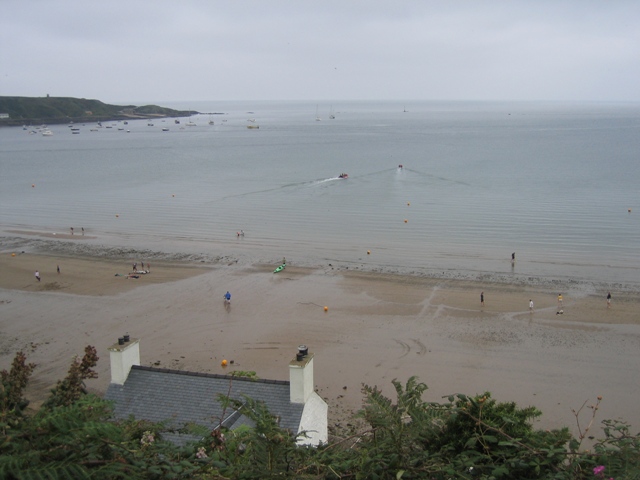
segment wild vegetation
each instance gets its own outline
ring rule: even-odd
[[[90,122],[124,119],[158,117],[187,116],[196,112],[184,111],[179,111],[154,105],[139,106],[129,105],[124,106],[106,104],[98,100],[68,97],[18,97],[0,96],[0,113],[5,113],[9,115],[9,119],[0,119],[0,125],[13,125],[49,123]]]
[[[255,428],[242,427],[233,431],[203,431],[201,427],[185,425],[181,432],[201,433],[202,441],[179,447],[163,439],[166,426],[132,418],[122,421],[113,420],[110,403],[86,392],[83,381],[95,377],[93,368],[98,360],[95,349],[88,345],[82,358],[74,359],[66,377],[52,390],[50,399],[36,413],[26,414],[28,402],[22,394],[36,365],[28,363],[22,351],[17,353],[10,370],[0,372],[0,479],[72,479],[179,479],[263,479],[267,478],[332,479],[633,479],[640,479],[640,435],[631,433],[625,422],[604,421],[601,438],[589,450],[583,449],[582,442],[592,427],[600,400],[592,408],[591,420],[575,439],[566,428],[547,431],[534,430],[530,421],[542,413],[534,407],[520,408],[514,403],[499,403],[488,393],[472,396],[455,394],[442,403],[425,402],[422,398],[428,387],[412,376],[404,386],[395,380],[396,399],[385,398],[376,387],[363,386],[365,404],[360,416],[364,428],[345,438],[335,438],[328,444],[315,448],[297,446],[295,435],[279,428],[276,420],[260,401],[220,397],[228,411],[239,409],[254,422]]]

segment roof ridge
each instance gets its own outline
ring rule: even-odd
[[[290,381],[267,379],[256,379],[247,377],[239,376],[218,374],[212,373],[194,372],[182,370],[178,370],[138,365],[132,365],[132,369],[136,369],[148,371],[154,371],[160,373],[166,373],[182,375],[221,379],[226,379],[236,381],[241,381],[255,383],[261,383],[285,385],[290,385]]]

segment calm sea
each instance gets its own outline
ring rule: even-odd
[[[368,270],[466,278],[497,277],[515,281],[556,280],[580,283],[640,286],[640,104],[443,103],[341,102],[317,104],[300,102],[192,102],[167,106],[213,113],[175,120],[108,122],[98,129],[96,124],[74,125],[81,133],[72,135],[69,125],[51,125],[52,137],[17,128],[0,128],[0,227],[7,238],[10,230],[32,230],[67,233],[72,226],[98,238],[91,243],[172,252],[234,256],[253,261],[277,262],[284,256],[297,265],[333,264]],[[517,263],[512,269],[510,256],[515,251]],[[336,178],[345,171],[347,180]]]

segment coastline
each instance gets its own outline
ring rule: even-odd
[[[90,344],[98,348],[98,379],[87,382],[91,392],[104,393],[110,377],[107,347],[126,331],[141,340],[141,364],[168,368],[217,373],[229,372],[219,364],[222,359],[234,360],[234,368],[255,371],[260,378],[288,379],[287,365],[298,344],[307,344],[316,357],[315,384],[329,405],[330,426],[344,425],[361,404],[361,384],[378,385],[389,398],[395,398],[391,379],[404,381],[414,374],[429,386],[424,400],[440,401],[442,396],[457,392],[471,394],[491,391],[499,401],[516,401],[520,406],[534,405],[544,412],[536,426],[547,429],[576,425],[572,410],[601,394],[604,398],[597,420],[621,417],[637,428],[640,424],[634,400],[640,392],[633,379],[640,365],[637,353],[640,343],[640,301],[635,293],[613,291],[612,308],[606,309],[605,291],[588,294],[564,291],[563,315],[557,315],[557,286],[508,284],[487,280],[449,279],[359,271],[335,265],[290,266],[275,276],[272,265],[239,261],[231,255],[213,256],[206,261],[194,255],[170,255],[160,260],[158,252],[92,247],[93,255],[76,256],[70,246],[66,252],[12,251],[5,246],[0,254],[0,318],[0,368],[9,368],[16,351],[23,350],[37,365],[26,393],[35,408],[66,373],[71,358]],[[131,260],[152,262],[151,273],[134,280],[121,277],[132,269]],[[227,289],[233,293],[233,307],[226,312],[220,298]],[[60,244],[85,244],[77,233],[74,239],[55,240]],[[528,299],[534,299],[535,312],[528,312]],[[33,273],[39,268],[43,280],[38,284]],[[480,291],[485,293],[485,307],[480,306]]]

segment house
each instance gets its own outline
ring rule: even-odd
[[[314,391],[313,370],[314,355],[303,345],[299,346],[295,358],[289,362],[289,381],[245,378],[227,375],[192,372],[140,366],[140,340],[125,335],[109,348],[111,367],[111,381],[104,398],[114,402],[114,416],[118,419],[133,417],[154,422],[169,421],[168,426],[178,428],[190,423],[201,425],[213,430],[221,425],[232,430],[242,425],[252,425],[251,420],[236,411],[225,411],[218,399],[220,393],[242,401],[244,395],[265,404],[271,414],[277,417],[280,427],[288,430],[295,434],[306,431],[308,435],[297,440],[299,444],[317,446],[328,441],[328,404]],[[179,445],[198,438],[166,432],[165,437]]]

